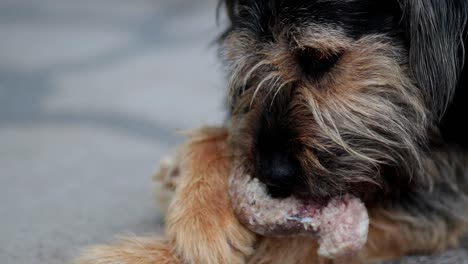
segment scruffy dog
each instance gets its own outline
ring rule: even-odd
[[[206,128],[194,133],[180,150],[177,159],[163,166],[157,177],[171,197],[166,219],[166,238],[162,240],[137,238],[125,241],[118,245],[99,247],[89,251],[78,261],[82,264],[219,263],[364,263],[401,257],[408,254],[437,252],[456,246],[468,223],[468,130],[464,123],[468,110],[467,70],[464,66],[468,12],[468,0],[224,0],[231,24],[220,40],[220,54],[226,64],[229,78],[228,102],[230,114],[223,128]],[[227,179],[232,163],[241,166],[243,170],[265,184],[271,196],[280,199],[291,196],[324,204],[334,197],[350,194],[364,201],[370,217],[368,241],[363,251],[353,257],[331,260],[321,259],[315,252],[315,242],[306,238],[273,239],[254,235],[241,225],[233,214],[227,192]]]

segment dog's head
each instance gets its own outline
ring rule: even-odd
[[[388,191],[412,179],[426,181],[422,168],[422,159],[428,139],[436,130],[437,123],[452,98],[462,66],[463,48],[462,37],[468,10],[468,1],[461,0],[224,0],[231,25],[221,39],[221,54],[228,68],[231,141],[237,163],[253,176],[266,183],[271,194],[277,197],[293,195],[320,200],[346,193],[369,199],[378,189]]]

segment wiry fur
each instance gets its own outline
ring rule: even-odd
[[[400,257],[407,254],[439,252],[456,246],[468,223],[468,137],[463,118],[468,111],[467,72],[464,66],[468,9],[468,0],[223,0],[231,24],[220,40],[220,53],[227,66],[229,116],[223,129],[205,129],[193,135],[173,164],[177,169],[163,170],[159,178],[174,196],[167,212],[167,242],[146,242],[137,247],[132,243],[98,248],[78,263],[140,263],[364,263]],[[350,193],[364,200],[371,216],[368,242],[363,250],[353,258],[331,260],[319,259],[315,253],[314,242],[307,239],[272,239],[255,236],[241,226],[232,213],[226,191],[227,176],[232,162],[243,165],[246,171],[266,184],[272,196],[283,197],[291,195],[324,203],[332,197]]]

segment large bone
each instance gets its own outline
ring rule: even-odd
[[[242,170],[237,168],[233,170],[229,184],[229,193],[235,213],[241,222],[253,232],[263,236],[274,237],[303,236],[310,236],[316,238],[319,243],[318,254],[323,257],[332,258],[357,253],[365,245],[367,238],[369,221],[367,211],[363,203],[357,198],[347,195],[340,198],[332,199],[326,207],[310,202],[305,202],[292,197],[283,199],[274,199],[267,194],[266,186],[256,179],[244,174]]]

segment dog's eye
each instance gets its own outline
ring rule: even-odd
[[[297,59],[300,67],[303,72],[307,77],[315,79],[320,78],[324,74],[331,70],[335,66],[339,59],[341,54],[336,52],[326,52],[316,49],[309,47],[305,47],[297,51]]]

